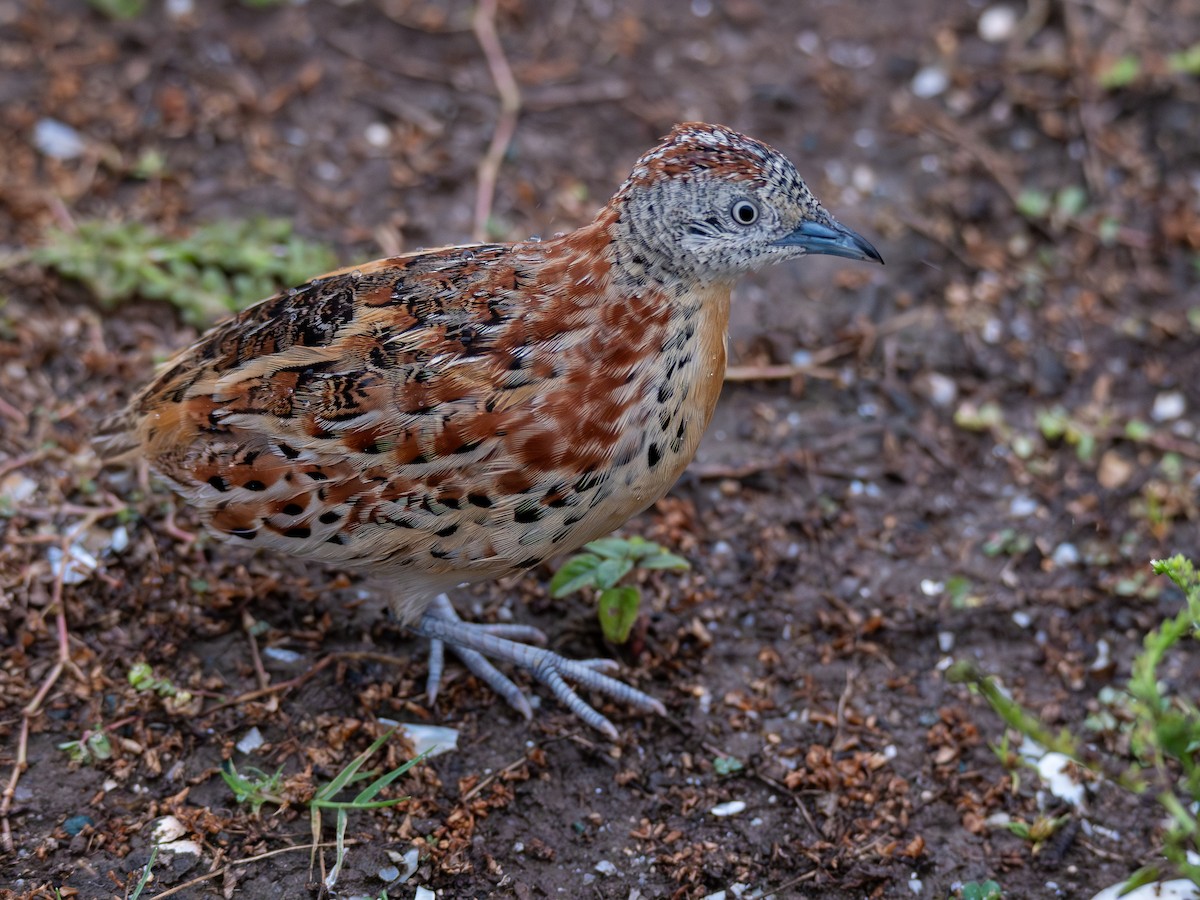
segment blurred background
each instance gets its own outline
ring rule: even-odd
[[[1147,631],[1180,608],[1180,594],[1148,569],[1151,558],[1200,551],[1200,353],[1200,4],[1192,0],[1047,0],[951,3],[573,0],[274,2],[270,0],[0,0],[0,639],[0,764],[32,763],[1,805],[0,878],[23,896],[121,896],[145,871],[151,823],[169,812],[198,847],[156,863],[159,888],[217,871],[189,896],[307,896],[305,852],[232,868],[227,860],[308,840],[303,791],[371,743],[377,718],[442,720],[461,730],[461,749],[414,770],[410,805],[353,819],[366,843],[349,853],[337,890],[407,897],[416,883],[456,896],[713,896],[945,897],[993,879],[1012,896],[1093,897],[1170,846],[1154,803],[1103,783],[1082,807],[1048,789],[1024,764],[991,706],[944,674],[958,660],[995,675],[1049,727],[1071,726],[1117,768],[1131,759],[1130,712],[1114,700]],[[886,268],[810,259],[745,280],[734,294],[730,382],[696,463],[669,497],[629,527],[691,560],[689,573],[638,575],[644,610],[629,645],[605,645],[590,610],[546,597],[548,571],[473,595],[474,614],[535,622],[567,653],[616,656],[673,711],[671,722],[641,722],[614,711],[624,744],[605,748],[551,704],[527,727],[462,673],[433,711],[424,706],[422,656],[346,577],[171,536],[197,523],[130,473],[100,474],[87,437],[169,355],[222,315],[329,268],[430,246],[555,234],[587,222],[659,137],[685,119],[724,123],[782,149],[828,208],[880,248]],[[251,816],[213,773],[226,758],[288,773],[292,808],[270,819]],[[184,713],[125,677],[134,658],[201,699]],[[298,677],[331,653],[355,653],[285,693],[210,711],[220,698]],[[1176,648],[1163,657],[1164,690],[1195,694],[1197,661]],[[63,753],[98,730],[111,738],[107,755]],[[254,727],[267,742],[244,753],[233,745]],[[288,657],[257,661],[259,643]],[[360,654],[396,653],[396,666]]]

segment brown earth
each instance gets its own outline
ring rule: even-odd
[[[811,259],[748,281],[737,291],[730,344],[735,371],[697,461],[669,497],[627,527],[688,557],[692,571],[643,579],[646,613],[628,647],[605,647],[587,605],[547,599],[548,570],[472,594],[463,609],[538,624],[571,656],[617,655],[631,680],[667,703],[671,716],[655,721],[609,707],[623,738],[609,746],[548,699],[528,726],[456,667],[435,709],[423,702],[424,655],[349,578],[170,534],[171,495],[141,492],[133,473],[101,472],[87,437],[167,352],[195,336],[166,304],[142,303],[103,313],[83,289],[20,259],[49,227],[97,217],[150,222],[169,230],[260,213],[289,216],[302,234],[335,244],[345,262],[470,238],[477,174],[501,108],[466,5],[389,1],[284,5],[197,1],[192,14],[172,19],[159,4],[130,21],[112,22],[82,3],[0,0],[0,302],[0,773],[10,786],[26,707],[54,670],[63,618],[70,660],[28,721],[27,766],[9,799],[0,896],[128,897],[150,855],[150,823],[174,814],[203,853],[158,859],[145,898],[213,872],[172,897],[317,897],[304,798],[383,732],[378,718],[451,724],[462,744],[396,783],[406,805],[349,815],[347,863],[335,895],[379,897],[388,853],[420,849],[420,868],[392,898],[424,885],[448,897],[696,897],[746,884],[745,896],[948,897],[959,882],[996,878],[1012,897],[1089,897],[1157,856],[1162,818],[1153,803],[1098,783],[1086,808],[1037,853],[989,817],[1035,820],[1040,782],[1026,770],[1015,784],[992,750],[1004,727],[982,700],[942,677],[947,658],[972,659],[1056,727],[1098,711],[1097,691],[1125,679],[1143,633],[1178,608],[1179,596],[1147,579],[1150,558],[1199,550],[1200,378],[1200,84],[1168,59],[1200,41],[1200,3],[1032,2],[1003,42],[980,38],[980,4],[771,3],[502,0],[496,26],[524,99],[512,145],[502,162],[490,230],[504,239],[571,228],[587,219],[646,148],[679,119],[719,120],[783,148],[838,217],[872,238],[889,263],[882,269]],[[100,545],[112,535],[130,502],[129,546],[79,584],[57,584],[47,554],[74,530]],[[290,808],[238,806],[217,772],[223,759],[286,773]],[[50,117],[87,137],[82,157],[53,161],[33,148],[35,124]],[[139,660],[198,698],[183,710],[127,684],[128,666]],[[100,726],[110,730],[113,758],[79,766],[56,747]],[[1197,659],[1179,654],[1165,668],[1168,684],[1196,697]],[[164,155],[163,174],[139,181],[130,170],[150,150]],[[1129,83],[1104,87],[1103,78],[1126,55],[1141,65]],[[255,670],[266,648],[295,650],[297,662]],[[1038,418],[1058,406],[1071,425],[1059,439]],[[268,742],[248,757],[233,746],[254,726]],[[1033,216],[1028,188],[1052,199],[1050,216]],[[1096,732],[1097,747],[1126,752],[1120,733]],[[746,809],[724,819],[709,811],[732,800]],[[1132,441],[1128,421],[1150,425]]]

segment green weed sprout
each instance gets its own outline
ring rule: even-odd
[[[270,775],[254,767],[248,767],[239,772],[232,760],[223,760],[220,772],[222,778],[233,793],[237,804],[248,803],[251,808],[252,815],[257,816],[262,806],[269,802],[279,806],[285,802],[280,791],[282,780],[283,767],[279,768],[274,774]]]
[[[359,771],[369,758],[384,745],[397,729],[393,728],[383,734],[353,760],[328,784],[318,789],[310,803],[312,843],[312,855],[314,859],[322,828],[322,810],[336,811],[336,861],[325,880],[326,888],[333,889],[345,860],[345,833],[349,811],[375,809],[393,806],[408,800],[408,796],[382,800],[375,799],[382,790],[425,758],[434,748],[375,778],[348,801],[336,800],[337,795],[344,789],[373,775],[373,771],[363,772]]]
[[[1200,887],[1200,866],[1190,861],[1187,854],[1200,851],[1200,825],[1196,811],[1200,806],[1200,709],[1188,698],[1167,694],[1157,672],[1167,652],[1187,638],[1200,638],[1200,580],[1191,561],[1179,554],[1170,559],[1151,561],[1152,572],[1168,578],[1184,593],[1185,607],[1145,636],[1142,649],[1133,661],[1131,677],[1125,689],[1127,711],[1133,720],[1128,726],[1134,759],[1132,764],[1085,751],[1083,743],[1066,727],[1054,733],[1036,716],[1003,692],[993,678],[981,674],[972,662],[958,661],[946,673],[949,681],[967,684],[982,695],[1006,724],[1047,749],[1063,753],[1081,766],[1105,775],[1121,787],[1139,794],[1151,790],[1169,819],[1163,842],[1163,855],[1178,873]],[[1140,868],[1126,882],[1127,890],[1162,879],[1157,865]],[[1032,829],[1025,837],[1035,839]]]
[[[221,221],[200,227],[184,238],[169,237],[142,223],[81,222],[74,231],[50,230],[45,244],[32,252],[33,261],[86,285],[103,307],[110,308],[138,298],[167,301],[177,308],[186,322],[202,329],[223,316],[334,267],[335,259],[328,247],[297,237],[288,220],[259,218],[245,221]]]
[[[685,570],[691,567],[685,559],[669,552],[656,543],[635,536],[630,538],[608,537],[584,545],[585,553],[577,554],[568,559],[556,573],[550,583],[551,597],[560,598],[586,588],[599,589],[598,612],[599,621],[606,639],[618,644],[625,643],[639,612],[641,596],[637,586],[617,584],[636,566],[646,570],[659,569]]]

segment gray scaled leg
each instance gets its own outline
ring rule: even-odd
[[[665,715],[665,708],[658,700],[603,673],[618,670],[618,664],[607,659],[569,660],[551,651],[519,641],[545,643],[545,636],[534,627],[518,625],[482,625],[461,621],[445,594],[437,597],[418,622],[411,626],[413,631],[431,640],[430,669],[427,688],[431,701],[436,697],[444,660],[444,645],[448,644],[467,668],[527,719],[532,719],[532,710],[526,697],[514,683],[491,664],[486,657],[527,669],[536,679],[549,687],[556,697],[580,719],[615,740],[619,734],[610,721],[579,697],[564,680],[564,675],[584,688],[596,691],[643,711]]]

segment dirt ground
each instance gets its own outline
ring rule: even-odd
[[[21,259],[49,228],[95,218],[145,221],[168,230],[261,213],[290,217],[301,234],[333,244],[345,263],[471,238],[478,173],[502,109],[465,2],[155,3],[134,19],[112,22],[83,2],[0,0],[0,548],[0,778],[11,787],[26,707],[53,673],[62,636],[70,658],[28,722],[27,765],[7,803],[0,897],[129,897],[150,855],[152,822],[173,815],[200,853],[161,856],[144,896],[202,897],[320,897],[305,798],[385,729],[379,718],[456,727],[460,744],[396,783],[407,804],[349,816],[347,861],[334,895],[480,897],[949,897],[960,883],[995,878],[1011,897],[1088,897],[1157,857],[1162,819],[1153,802],[1096,783],[1083,811],[1057,806],[1027,769],[1015,783],[992,750],[1005,730],[984,702],[943,677],[948,659],[972,659],[1057,728],[1098,712],[1101,688],[1124,681],[1141,636],[1180,603],[1149,576],[1149,559],[1200,549],[1200,353],[1200,82],[1170,60],[1200,41],[1200,2],[1037,0],[997,11],[977,3],[787,3],[764,0],[503,0],[495,23],[523,96],[514,139],[500,167],[489,236],[511,239],[572,228],[591,217],[640,153],[679,120],[721,121],[784,149],[831,211],[877,244],[886,268],[809,259],[745,281],[734,296],[730,381],[696,462],[669,496],[626,528],[689,558],[692,571],[643,578],[646,611],[628,647],[605,646],[587,604],[548,599],[550,568],[472,593],[461,606],[475,617],[535,623],[569,656],[616,655],[630,680],[668,705],[664,720],[607,707],[622,736],[610,746],[547,697],[528,726],[455,665],[435,709],[424,703],[424,653],[345,575],[171,535],[197,524],[162,488],[143,494],[133,472],[101,471],[87,438],[168,352],[196,335],[167,304],[144,302],[103,313],[84,289]],[[291,806],[251,815],[219,778],[222,759],[285,773]],[[129,540],[76,584],[56,581],[52,552],[75,531],[97,547]],[[49,118],[85,136],[83,153],[61,161],[38,151],[33,134]],[[1041,812],[1071,819],[1040,851],[996,824],[1004,816],[1032,822]],[[134,661],[196,695],[182,708],[127,683]],[[114,755],[82,766],[57,746],[107,727]],[[1166,666],[1170,684],[1196,699],[1197,659],[1180,654]],[[420,864],[404,886],[382,881],[392,858],[417,848]],[[1091,734],[1097,747],[1127,752],[1116,730]],[[162,172],[136,179],[132,168],[154,150]],[[267,742],[247,755],[234,747],[255,727]],[[385,760],[395,766],[409,749],[394,739]]]

